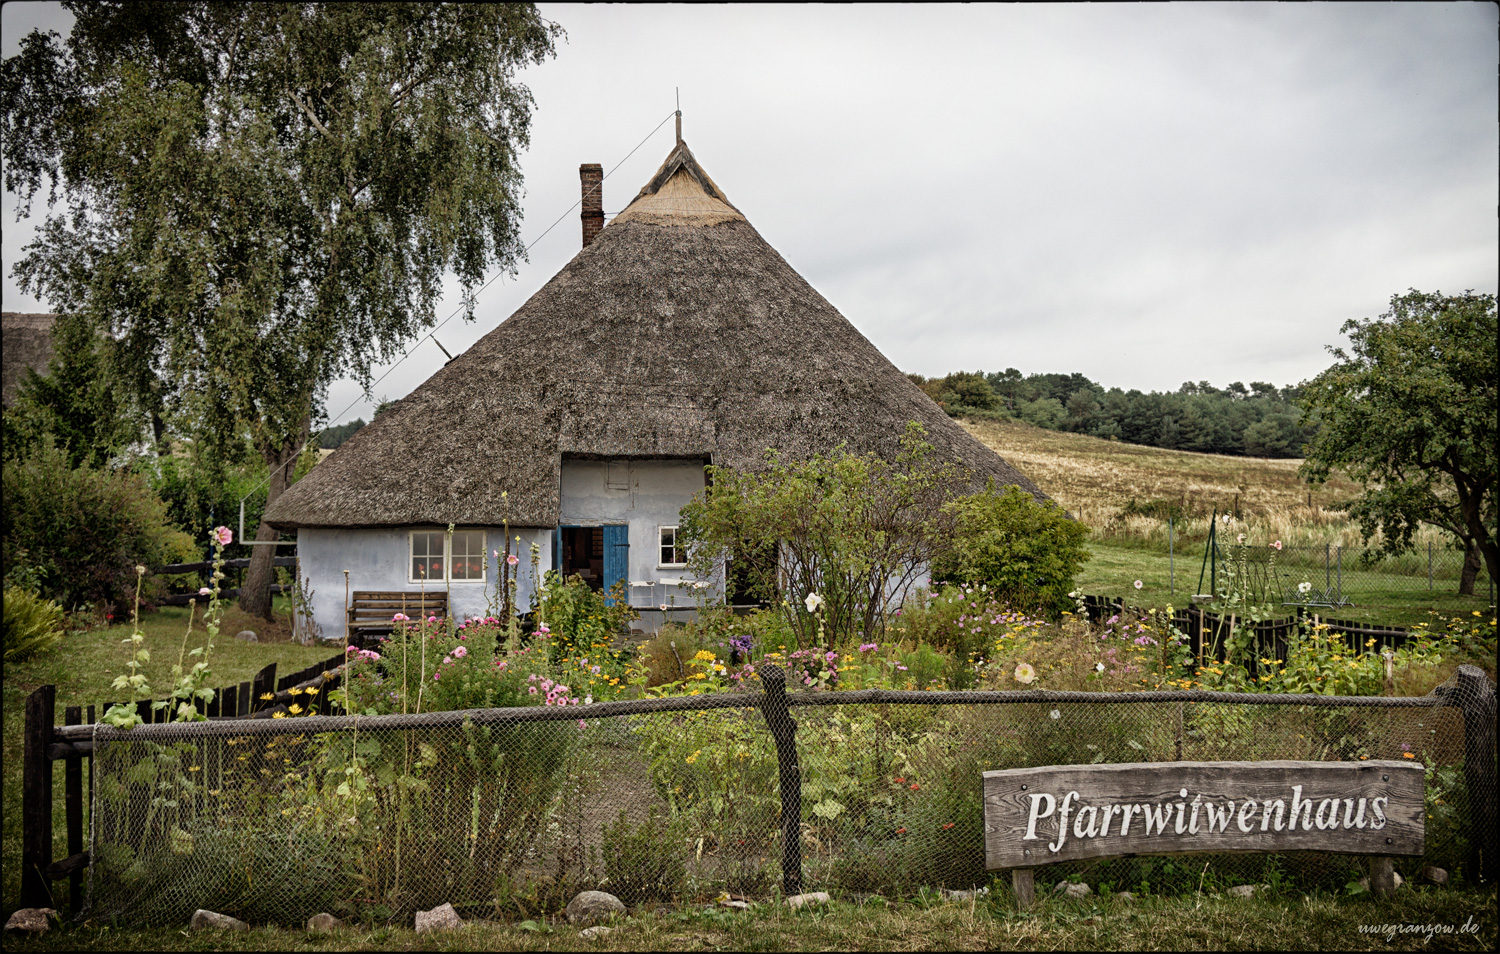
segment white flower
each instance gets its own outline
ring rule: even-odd
[[[1246,540],[1246,536],[1243,532],[1237,535],[1237,542],[1242,543]]]
[[[1138,590],[1143,588],[1143,582],[1138,579],[1134,581],[1134,587]]]
[[[1312,585],[1309,581],[1304,581],[1297,586],[1298,592],[1305,595],[1312,589]]]
[[[1233,519],[1231,515],[1226,513],[1221,518],[1223,523],[1227,525],[1231,523]]]
[[[1060,711],[1056,709],[1052,709],[1050,713],[1050,717],[1054,720],[1060,719]]]
[[[1014,675],[1015,680],[1020,683],[1029,685],[1036,679],[1034,667],[1027,663],[1023,662],[1018,664],[1015,670]]]
[[[804,600],[808,613],[816,613],[824,603],[824,598],[815,592],[810,592]]]
[[[1096,663],[1095,670],[1101,673],[1106,669],[1105,665],[1101,662]]]

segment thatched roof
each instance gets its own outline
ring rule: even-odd
[[[28,313],[4,312],[0,315],[0,335],[3,339],[3,347],[0,351],[0,396],[5,406],[9,406],[28,368],[35,370],[39,374],[44,374],[53,352],[52,339],[52,327],[58,315],[51,313]]]
[[[560,464],[563,456],[697,459],[748,470],[761,466],[768,446],[795,460],[845,444],[852,452],[894,455],[908,420],[920,421],[939,455],[963,463],[977,475],[1043,495],[1030,481],[956,424],[803,279],[758,233],[679,142],[651,183],[598,236],[512,316],[350,439],[278,499],[266,518],[284,530],[300,526],[498,525],[545,527],[558,525]]]

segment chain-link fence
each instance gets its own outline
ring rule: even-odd
[[[1245,591],[1252,601],[1289,605],[1339,607],[1353,605],[1379,605],[1424,597],[1449,597],[1472,601],[1475,606],[1495,604],[1495,586],[1479,554],[1428,545],[1397,556],[1384,554],[1376,548],[1337,546],[1234,546],[1219,542],[1203,551],[1200,564],[1190,576],[1199,593],[1212,594],[1227,586]],[[1472,594],[1464,597],[1459,590],[1466,571],[1473,581]]]
[[[1466,666],[1453,680],[1422,698],[1352,698],[1188,692],[1112,693],[998,692],[782,692],[780,671],[761,670],[767,691],[587,705],[433,713],[416,716],[282,718],[136,727],[83,726],[57,730],[60,738],[93,742],[91,908],[94,916],[140,925],[182,923],[201,907],[257,922],[298,923],[319,910],[364,920],[400,919],[448,901],[467,916],[505,916],[558,908],[578,889],[603,888],[634,904],[803,889],[885,894],[986,884],[981,776],[985,770],[1062,764],[1193,761],[1414,759],[1428,768],[1426,853],[1399,863],[1408,878],[1435,864],[1457,879],[1491,877],[1495,840],[1494,685]],[[1055,865],[1037,872],[1043,884],[1074,874],[1119,888],[1168,892],[1260,881],[1306,888],[1343,885],[1361,875],[1360,858],[1309,853],[1116,859]]]

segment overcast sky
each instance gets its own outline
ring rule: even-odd
[[[938,375],[954,370],[1080,371],[1106,386],[1174,391],[1184,380],[1298,382],[1323,370],[1345,319],[1377,316],[1399,291],[1496,292],[1500,198],[1496,6],[1488,3],[1232,3],[921,6],[540,6],[569,33],[555,60],[521,74],[537,100],[526,172],[524,240],[533,241],[578,199],[580,162],[618,163],[672,111],[679,86],[686,142],[726,194],[788,262],[903,370]],[[516,281],[502,279],[479,296],[475,324],[454,317],[436,336],[455,355],[505,319],[579,251],[577,210],[534,246]],[[618,213],[672,149],[669,121],[611,175],[604,187],[606,213]],[[71,18],[53,3],[5,4],[3,56],[35,25],[66,30]],[[429,341],[373,389],[376,399],[403,397],[445,361]],[[9,271],[31,235],[6,194],[4,310],[46,310],[19,292]],[[353,383],[339,383],[328,395],[334,422],[370,413]],[[455,284],[438,320],[459,307]]]

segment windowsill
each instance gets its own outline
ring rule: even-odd
[[[460,580],[446,581],[427,579],[425,580],[408,580],[408,585],[417,586],[425,584],[430,587],[442,587],[450,585],[455,585],[459,586],[477,584],[484,584],[486,580]]]

